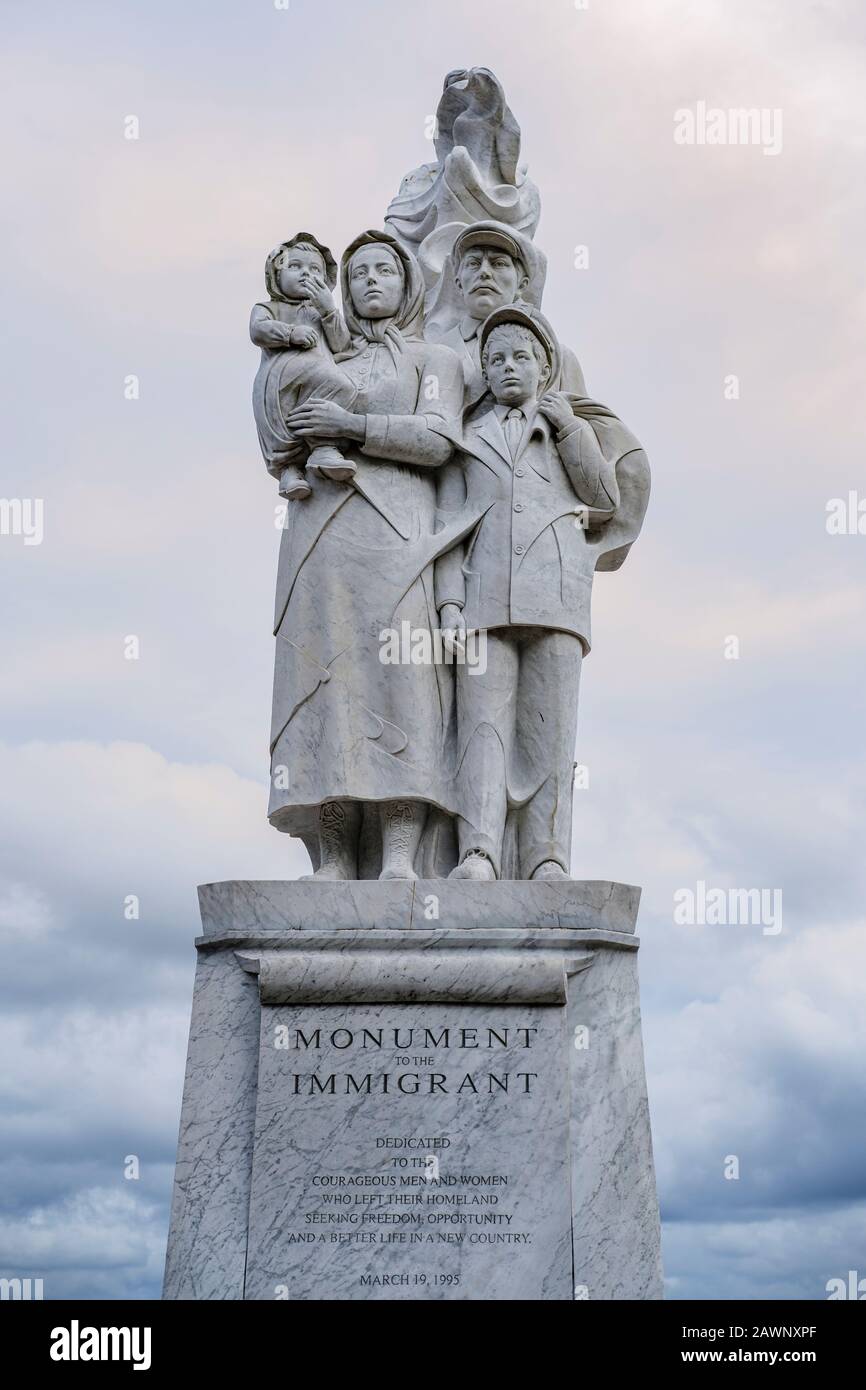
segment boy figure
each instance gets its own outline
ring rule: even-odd
[[[464,423],[459,455],[443,470],[440,487],[441,517],[466,508],[482,516],[471,538],[438,559],[434,580],[441,627],[463,642],[468,630],[486,632],[486,670],[457,665],[458,781],[462,814],[457,823],[460,858],[450,877],[484,880],[501,877],[506,820],[510,811],[516,832],[516,878],[568,879],[570,866],[573,765],[581,663],[589,648],[591,584],[595,567],[617,568],[640,527],[648,493],[646,459],[637,441],[609,411],[586,398],[544,390],[559,368],[559,346],[545,319],[536,311],[514,304],[493,311],[478,334],[482,367],[489,392]],[[629,455],[636,456],[623,472],[627,493],[622,522],[615,518],[621,501],[616,467]]]

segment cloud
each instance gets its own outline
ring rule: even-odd
[[[651,1043],[656,1150],[666,1218],[675,1221],[743,1221],[808,1207],[810,1203],[824,1207],[866,1201],[866,1082],[861,1064],[866,1038],[861,985],[866,960],[866,920],[842,926],[817,925],[790,939],[767,942],[757,937],[738,953],[740,977],[705,984],[706,998],[696,999],[657,1020]],[[725,1164],[730,1155],[739,1161],[739,1178],[725,1178]],[[838,1261],[849,1259],[851,1252],[839,1249]],[[718,933],[741,932],[743,928],[718,928]]]
[[[0,1249],[7,1277],[42,1278],[45,1299],[99,1298],[109,1300],[159,1297],[164,1256],[164,1216],[162,1204],[114,1187],[89,1188],[50,1206],[37,1207],[23,1215],[10,1218],[0,1217]]]
[[[432,156],[425,130],[445,72],[457,63],[489,63],[502,77],[544,205],[538,240],[550,258],[545,310],[583,362],[591,390],[621,413],[649,449],[655,486],[645,532],[622,572],[596,582],[593,653],[583,673],[578,758],[590,767],[590,789],[575,798],[575,871],[640,883],[644,1023],[672,1296],[821,1297],[826,1279],[863,1265],[861,1024],[864,760],[862,747],[863,539],[826,536],[825,501],[861,485],[860,383],[863,377],[863,8],[848,0],[797,7],[781,1],[593,5],[441,2],[434,15],[382,0],[375,13],[344,0],[328,13],[303,0],[285,12],[218,1],[208,7],[206,44],[196,10],[153,0],[143,27],[125,7],[86,4],[51,21],[18,6],[2,74],[14,144],[1,193],[13,231],[1,271],[13,334],[6,362],[5,495],[45,498],[45,543],[29,548],[0,537],[4,623],[0,765],[0,938],[5,946],[3,1049],[17,1059],[3,1100],[4,1257],[50,1272],[49,1295],[124,1297],[158,1293],[198,921],[195,884],[219,878],[297,877],[307,856],[265,823],[275,549],[274,491],[258,456],[248,397],[257,359],[245,329],[269,246],[307,224],[339,251],[360,227],[377,225],[404,172]],[[785,928],[780,938],[672,924],[672,893],[701,879],[713,885],[782,887]],[[674,110],[697,102],[783,109],[783,153],[674,145]],[[124,1182],[118,1166],[129,1151],[143,1155],[141,1183]],[[740,1181],[724,1182],[719,1164],[732,1151],[742,1156]],[[140,116],[141,140],[123,140],[123,117]],[[140,661],[122,659],[127,633],[141,638]],[[724,661],[723,639],[740,636],[740,660]],[[140,376],[140,399],[123,399],[127,374]],[[574,269],[575,245],[589,246],[589,270]],[[394,64],[395,41],[418,61]],[[141,916],[123,916],[133,893]]]
[[[217,764],[193,765],[174,762],[142,745],[120,742],[108,745],[83,742],[0,746],[0,811],[8,827],[0,853],[0,885],[6,892],[5,936],[15,947],[15,968],[0,986],[10,1008],[37,1007],[56,992],[64,1008],[101,999],[105,1008],[168,990],[176,1000],[186,998],[192,961],[192,940],[199,930],[195,885],[222,878],[295,877],[310,865],[299,843],[272,831],[266,820],[267,785],[254,783]],[[136,917],[126,900],[137,898]]]

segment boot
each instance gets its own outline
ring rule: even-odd
[[[417,802],[386,802],[381,809],[383,857],[379,880],[416,880],[418,876],[414,869],[414,858],[419,845],[427,814]]]
[[[319,840],[320,866],[313,874],[303,876],[303,881],[325,880],[330,881],[351,880],[357,878],[357,843],[360,820],[360,809],[352,803],[328,802],[321,807],[319,813]]]

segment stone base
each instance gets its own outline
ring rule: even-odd
[[[604,882],[431,882],[228,882],[199,888],[202,920],[163,1298],[169,1299],[416,1300],[654,1299],[662,1296],[659,1227],[641,1037],[634,929],[640,890]]]

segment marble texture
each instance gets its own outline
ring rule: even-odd
[[[273,951],[261,953],[258,962],[259,993],[262,1004],[326,1004],[336,1001],[358,1003],[411,1003],[415,1001],[461,1003],[525,1003],[564,1004],[566,1000],[566,977],[562,958],[551,952],[486,951],[477,949],[436,952],[413,950],[389,951]]]
[[[245,1298],[274,1299],[282,1288],[292,1300],[570,1300],[572,1295],[567,1118],[567,1061],[561,1008],[446,1005],[421,1001],[411,1006],[324,1006],[316,1009],[263,1007]],[[313,1062],[308,1051],[275,1048],[275,1028],[322,1039],[314,1053],[317,1078],[325,1093],[304,1093]],[[378,1048],[328,1046],[329,1036],[343,1044],[349,1029],[385,1039]],[[388,1149],[384,1140],[439,1140],[407,1150]],[[508,1044],[485,1047],[481,1023]],[[470,1036],[477,1048],[461,1048],[461,1026],[475,1024]],[[428,1032],[438,1042],[395,1046],[415,1033],[424,1039]],[[439,1161],[436,1180],[428,1179],[423,1165],[428,1156]],[[343,1090],[347,1076],[370,1093]],[[416,1067],[413,1053],[430,1060]]]
[[[453,928],[476,931],[487,928],[553,929],[634,934],[641,889],[604,880],[551,882],[502,881],[495,883],[437,880],[406,882],[394,881],[298,882],[266,881],[228,881],[202,885],[197,889],[205,938],[270,932],[338,930],[385,930],[441,933]]]
[[[642,1300],[663,1298],[660,1229],[641,1029],[636,953],[598,950],[591,969],[582,972],[569,992],[566,1031],[570,1042],[573,1241],[576,1296],[596,1300]]]
[[[259,996],[256,980],[240,968],[230,950],[212,954],[199,952],[196,972],[164,1282],[163,1298],[205,1300],[242,1297],[246,1252],[253,1127],[255,1114],[258,1060]]]
[[[661,1293],[658,1219],[639,1019],[635,924],[638,890],[611,883],[437,884],[449,923],[417,920],[416,888],[424,900],[429,884],[228,883],[203,886],[199,954],[164,1291],[167,1299],[320,1298],[515,1298],[571,1298],[571,1261],[577,1298],[659,1298]],[[304,1252],[317,1242],[281,1242],[279,1213],[307,1216],[299,1194],[304,1172],[320,1171],[322,1154],[348,1174],[360,1160],[366,1135],[378,1136],[390,1113],[379,1108],[388,1097],[325,1097],[286,1096],[285,1051],[273,1046],[275,1023],[315,1029],[406,1026],[410,1014],[422,1026],[515,1029],[540,1016],[549,1045],[538,1111],[523,1129],[517,1110],[490,1113],[496,1096],[474,1097],[470,1124],[452,1092],[408,1097],[414,1135],[449,1127],[462,1163],[514,1164],[511,1191],[519,1205],[522,1191],[543,1216],[543,1240],[520,1252],[527,1258],[518,1271],[512,1250],[494,1282],[483,1282],[476,1253],[435,1274],[461,1273],[461,1285],[353,1284],[363,1260],[336,1261],[321,1243],[306,1285]],[[568,1290],[562,1292],[560,1186],[571,1202]],[[553,1183],[555,1202],[535,1195],[534,1176],[539,1167]],[[406,1069],[427,1078],[455,1068],[426,1064]],[[325,1077],[346,1069],[345,1049],[338,1043],[339,1064],[317,1067]],[[406,1272],[385,1246],[383,1273]],[[589,1029],[587,1047],[574,1047],[577,1027]],[[432,1055],[426,1045],[400,1056]],[[332,1123],[340,1105],[346,1126]]]

